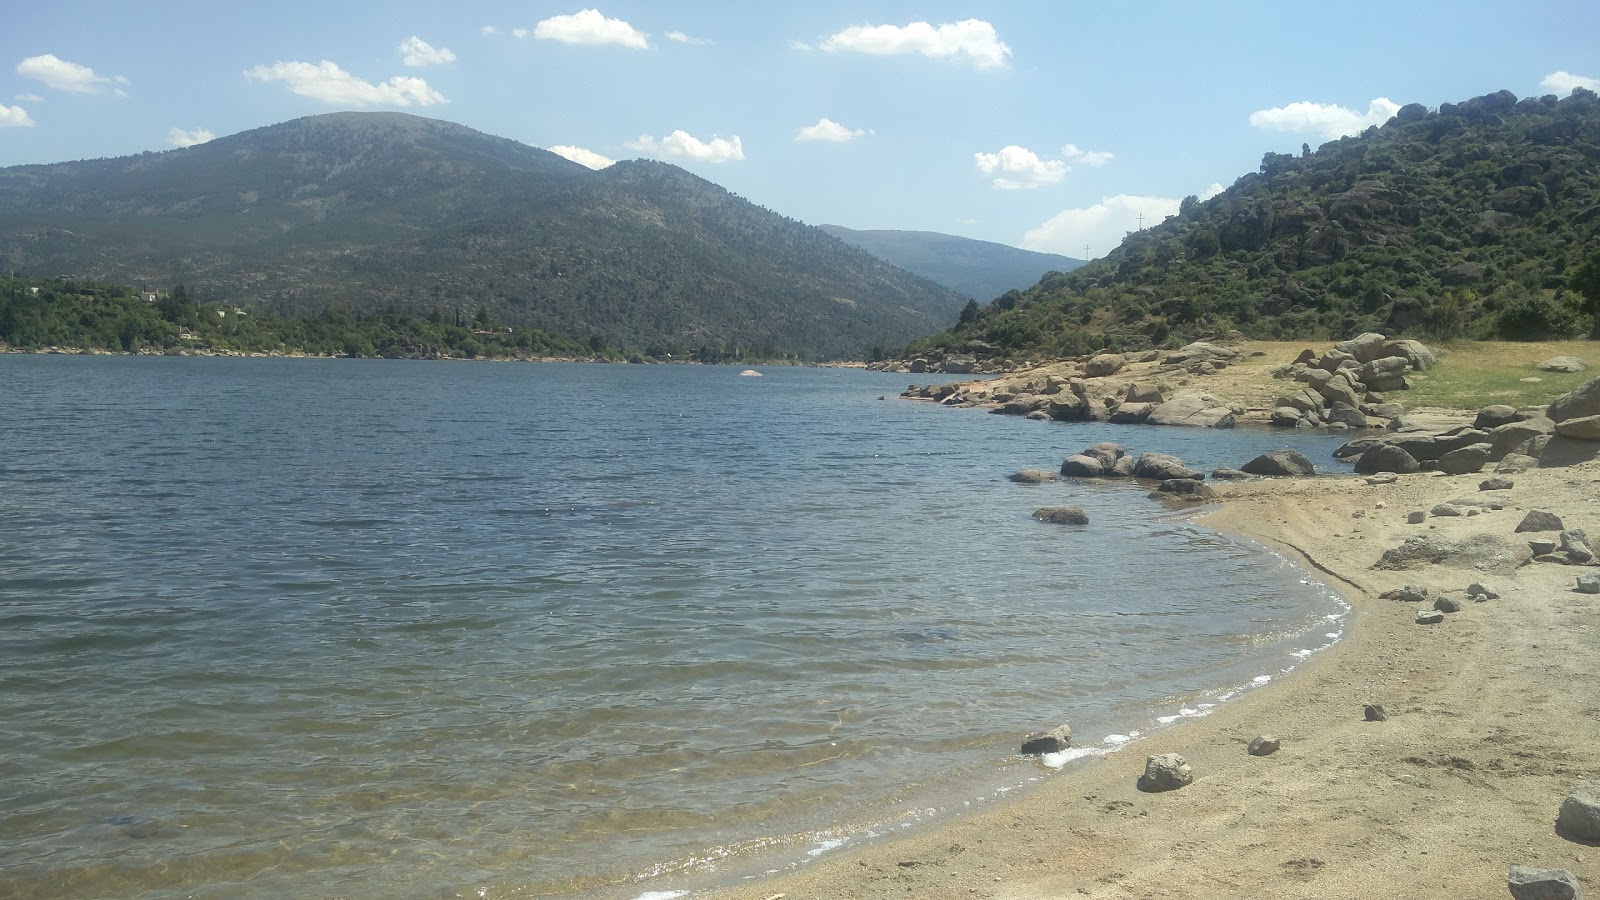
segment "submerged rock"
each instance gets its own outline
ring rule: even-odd
[[[1058,480],[1058,475],[1047,471],[1038,469],[1025,469],[1007,476],[1010,481],[1023,484],[1038,484]]]
[[[1033,517],[1043,522],[1054,524],[1087,525],[1090,521],[1082,508],[1074,506],[1063,506],[1061,507],[1049,507],[1038,509],[1033,513]]]
[[[1061,752],[1069,747],[1072,733],[1071,727],[1065,723],[1047,731],[1033,733],[1024,738],[1020,750],[1023,755],[1037,755]]]

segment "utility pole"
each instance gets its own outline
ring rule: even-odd
[[[1083,248],[1083,252],[1084,254],[1083,259],[1087,262],[1090,258],[1090,245],[1085,244]]]
[[[1142,213],[1137,215],[1138,230],[1142,231],[1142,224],[1144,216],[1143,217]]]

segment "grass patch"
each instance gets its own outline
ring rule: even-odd
[[[1471,411],[1490,405],[1503,404],[1519,408],[1544,407],[1556,398],[1600,374],[1600,344],[1584,341],[1524,343],[1520,342],[1473,342],[1461,341],[1443,345],[1439,350],[1440,364],[1426,373],[1412,373],[1412,390],[1392,393],[1391,398],[1411,408],[1427,407]],[[1553,356],[1573,356],[1585,361],[1591,367],[1582,373],[1566,374],[1538,371],[1535,365]]]

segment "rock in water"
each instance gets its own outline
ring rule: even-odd
[[[1517,533],[1551,531],[1563,531],[1563,524],[1561,519],[1552,513],[1542,510],[1530,510],[1515,529]]]
[[[1265,734],[1252,739],[1248,747],[1248,754],[1254,756],[1266,756],[1276,752],[1280,747],[1280,741],[1275,735]]]
[[[1540,869],[1513,865],[1508,873],[1507,886],[1514,900],[1582,900],[1583,894],[1576,878],[1570,871],[1562,869]]]
[[[1047,731],[1030,734],[1023,741],[1020,752],[1025,755],[1036,755],[1061,752],[1069,747],[1072,732],[1070,726],[1065,723]]]
[[[1556,826],[1558,832],[1571,839],[1592,842],[1600,842],[1600,787],[1593,785],[1585,785],[1577,788],[1564,800],[1560,808]]]
[[[1382,705],[1376,704],[1366,704],[1364,707],[1364,720],[1370,722],[1378,722],[1387,721],[1389,717]]]
[[[1314,475],[1314,467],[1312,461],[1299,452],[1289,449],[1279,449],[1262,454],[1246,463],[1241,467],[1243,471],[1250,474],[1277,477],[1296,477]]]
[[[1038,469],[1025,469],[1007,476],[1011,481],[1023,484],[1036,484],[1058,480],[1058,475],[1047,471]]]
[[[1099,477],[1105,474],[1106,468],[1099,460],[1086,454],[1075,454],[1065,459],[1060,469],[1061,475],[1071,477]]]
[[[1181,755],[1168,753],[1149,756],[1144,773],[1136,783],[1139,790],[1152,793],[1176,790],[1193,782],[1192,769]]]
[[[1033,517],[1041,521],[1054,524],[1087,525],[1089,521],[1087,515],[1080,507],[1070,506],[1062,507],[1049,507],[1038,509],[1033,513]]]

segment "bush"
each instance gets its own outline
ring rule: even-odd
[[[1566,338],[1580,333],[1583,329],[1582,317],[1574,308],[1545,297],[1525,296],[1509,300],[1502,305],[1496,324],[1496,334],[1504,340],[1536,341]]]

